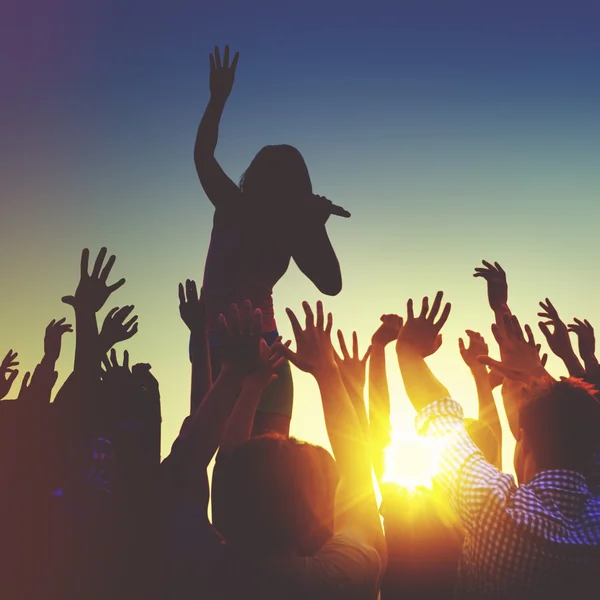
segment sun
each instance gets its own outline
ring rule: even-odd
[[[442,441],[420,436],[415,433],[407,433],[405,434],[394,434],[391,443],[386,450],[385,461],[385,472],[382,482],[395,484],[413,491],[419,487],[432,488],[432,479],[438,471]]]

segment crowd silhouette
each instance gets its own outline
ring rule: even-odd
[[[44,334],[44,353],[37,367],[24,375],[15,399],[6,399],[16,386],[20,356],[10,348],[0,366],[0,442],[1,596],[7,599],[264,599],[383,600],[419,598],[597,598],[600,573],[600,372],[592,324],[581,318],[567,326],[549,299],[540,302],[539,328],[551,352],[562,359],[566,373],[551,375],[532,329],[509,310],[507,275],[499,264],[484,261],[473,275],[486,281],[497,361],[482,334],[468,329],[457,349],[473,377],[479,405],[478,419],[465,419],[459,402],[429,368],[426,359],[438,351],[451,307],[440,292],[416,308],[412,299],[393,308],[402,314],[384,314],[367,347],[361,350],[357,336],[337,332],[338,350],[332,342],[334,319],[321,303],[302,303],[303,317],[287,308],[294,339],[285,342],[279,334],[272,299],[274,287],[293,260],[324,296],[342,292],[341,268],[325,228],[330,216],[351,217],[346,210],[314,192],[303,156],[292,146],[268,146],[259,151],[237,185],[225,174],[215,157],[220,121],[233,86],[238,59],[225,47],[222,59],[218,47],[210,57],[210,98],[198,131],[193,157],[200,182],[216,211],[202,287],[191,279],[179,285],[179,312],[190,333],[190,411],[168,456],[161,461],[161,413],[159,385],[149,364],[135,363],[114,348],[132,338],[139,330],[132,305],[112,308],[99,328],[97,316],[126,279],[115,280],[116,258],[103,247],[91,262],[88,248],[81,253],[79,284],[73,294],[61,298],[75,316],[51,321]],[[431,486],[410,490],[385,479],[385,453],[392,439],[386,348],[392,343],[408,399],[416,411],[415,430],[440,446],[440,464]],[[293,403],[292,369],[311,374],[317,384],[331,450],[289,437]],[[74,369],[51,402],[63,336],[75,332]],[[515,437],[514,476],[502,471],[503,435]],[[510,432],[503,431],[493,393],[499,387]],[[216,455],[211,485],[207,469]],[[578,355],[570,334],[578,339]]]

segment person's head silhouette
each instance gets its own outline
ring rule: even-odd
[[[295,147],[288,145],[270,145],[262,148],[254,158],[249,166],[240,179],[240,189],[243,195],[255,202],[286,202],[299,200],[312,194],[312,185],[307,166],[301,154]]]

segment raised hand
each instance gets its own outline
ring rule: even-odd
[[[76,309],[85,309],[95,313],[101,309],[110,295],[125,283],[125,279],[121,279],[117,282],[111,285],[107,285],[107,280],[116,259],[114,255],[110,256],[105,266],[103,266],[107,251],[107,248],[102,248],[99,253],[96,260],[91,274],[88,273],[89,257],[89,249],[85,248],[82,252],[80,270],[80,280],[74,296],[66,296],[62,298],[63,302],[72,306]]]
[[[133,337],[138,331],[137,315],[134,315],[129,321],[125,322],[125,319],[130,315],[134,308],[133,304],[122,308],[114,307],[105,317],[100,334],[99,333],[101,348],[103,353],[107,352],[116,344],[127,340]]]
[[[239,52],[236,52],[230,65],[229,62],[229,46],[225,45],[223,60],[220,55],[219,49],[216,45],[214,49],[214,54],[211,53],[209,57],[210,63],[210,92],[212,97],[220,101],[225,102],[230,94],[234,83],[235,73],[239,57]]]
[[[269,384],[277,379],[276,373],[285,362],[285,358],[283,358],[276,348],[269,347],[265,340],[261,338],[259,349],[259,362],[255,370],[246,377],[244,381],[244,386],[253,386],[263,390],[267,388]],[[276,339],[276,344],[281,342],[281,337]],[[285,343],[286,348],[292,343],[289,341]]]
[[[315,375],[323,368],[336,367],[334,351],[331,341],[331,334],[333,319],[331,312],[327,316],[327,321],[325,321],[322,302],[317,302],[317,321],[310,306],[306,301],[302,304],[306,317],[304,331],[292,309],[286,309],[295,336],[296,348],[295,352],[280,344],[274,345],[279,353],[303,371]]]
[[[507,306],[508,296],[508,287],[506,273],[496,261],[493,265],[483,259],[482,263],[484,267],[475,269],[474,277],[480,277],[485,279],[487,283],[487,287],[489,304],[494,313],[506,312],[508,310]]]
[[[18,353],[12,351],[11,348],[0,364],[0,400],[6,397],[19,373],[19,371],[12,368],[20,364],[16,360]]]
[[[400,331],[396,345],[397,354],[407,353],[415,354],[423,358],[431,355],[437,351],[442,343],[442,337],[440,331],[447,320],[451,309],[451,303],[446,303],[439,319],[435,320],[439,312],[444,292],[439,291],[430,310],[428,297],[423,298],[421,312],[416,319],[413,313],[413,302],[411,298],[407,304],[407,319]]]
[[[206,329],[207,316],[205,299],[202,290],[198,296],[196,281],[187,279],[185,286],[181,283],[179,285],[179,309],[181,318],[191,332],[202,332]]]
[[[373,335],[370,344],[385,347],[390,343],[397,340],[398,336],[403,325],[403,318],[395,314],[385,314],[387,315],[382,315],[380,319],[382,324]]]
[[[477,360],[502,374],[507,379],[528,384],[535,380],[549,376],[542,363],[539,353],[539,346],[535,342],[530,328],[526,326],[528,337],[526,341],[519,322],[516,316],[504,315],[502,326],[492,324],[492,331],[500,349],[502,360],[497,361],[487,356],[482,356]]]
[[[366,367],[367,361],[371,353],[372,346],[368,347],[363,357],[360,359],[357,333],[353,332],[352,336],[353,342],[352,351],[352,355],[349,354],[345,340],[342,331],[338,330],[337,334],[342,356],[340,357],[334,350],[334,355],[342,380],[351,400],[360,397],[362,400],[366,378]]]
[[[25,373],[17,400],[23,403],[40,405],[49,403],[52,390],[57,380],[58,376],[57,372],[40,364],[36,367],[32,377],[30,372]]]
[[[462,338],[459,338],[459,348],[461,356],[466,364],[471,370],[485,368],[485,366],[477,360],[479,356],[488,356],[488,346],[480,333],[469,330],[465,330],[469,340],[469,347],[467,348]]]
[[[60,356],[62,337],[65,333],[73,331],[71,324],[66,323],[66,317],[58,321],[52,320],[50,324],[46,327],[44,342],[44,353],[46,359],[53,363],[57,361]]]
[[[102,357],[102,364],[103,368],[102,373],[102,380],[106,383],[112,385],[125,385],[130,382],[131,373],[132,375],[129,365],[129,354],[127,350],[124,351],[122,365],[120,365],[116,354],[116,350],[113,348],[110,353],[110,360],[108,356]]]
[[[554,354],[563,360],[571,376],[579,376],[583,374],[584,370],[575,353],[569,335],[568,328],[560,318],[556,309],[547,297],[545,302],[540,302],[540,306],[544,310],[537,315],[548,320],[544,322],[540,322],[539,326],[549,345]],[[553,326],[553,331],[550,330],[549,326]]]
[[[587,371],[598,369],[598,361],[595,355],[595,341],[594,330],[591,324],[586,320],[582,321],[576,318],[575,319],[573,324],[568,325],[568,331],[576,334],[578,338],[579,353],[584,362]]]
[[[221,313],[219,320],[219,333],[221,341],[221,354],[224,367],[228,367],[247,375],[257,370],[260,363],[260,348],[262,324],[262,313],[260,309],[253,310],[251,302],[247,300],[240,311],[237,304],[232,304],[227,318]]]

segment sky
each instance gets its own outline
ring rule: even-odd
[[[293,265],[274,295],[280,331],[288,338],[292,333],[283,308],[300,310],[301,302],[323,299],[343,332],[357,331],[364,348],[384,312],[405,313],[406,300],[443,291],[453,306],[441,349],[429,364],[470,416],[476,416],[475,387],[458,353],[457,340],[466,328],[482,332],[493,349],[484,281],[471,277],[482,258],[499,261],[508,273],[511,306],[522,321],[536,324],[537,303],[549,296],[567,321],[578,315],[600,325],[600,310],[596,302],[600,134],[597,24],[600,10],[593,2],[472,1],[368,2],[231,0],[227,2],[132,0],[7,0],[0,9],[0,151],[2,275],[1,346],[19,351],[22,373],[40,360],[44,328],[51,319],[74,315],[59,299],[76,288],[81,248],[89,247],[93,256],[103,245],[118,257],[112,276],[128,280],[103,309],[134,303],[140,324],[139,334],[119,349],[128,349],[134,362],[150,362],[162,388],[163,456],[167,454],[189,405],[190,366],[187,356],[187,332],[178,315],[177,283],[191,277],[201,282],[212,222],[212,209],[196,177],[192,157],[196,129],[208,99],[209,54],[216,43],[240,52],[235,84],[222,121],[216,158],[236,181],[262,145],[284,143],[295,145],[306,159],[315,191],[350,210],[351,220],[331,219],[328,228],[342,267],[344,289],[337,298],[323,298]],[[327,445],[316,385],[310,377],[295,371],[296,394],[292,433],[307,440]],[[411,430],[414,413],[405,396],[391,348],[388,361],[395,429]],[[64,342],[59,385],[72,369],[74,336]],[[505,462],[510,469],[512,448],[506,426]],[[565,374],[560,362],[552,357],[548,365],[555,375]]]

